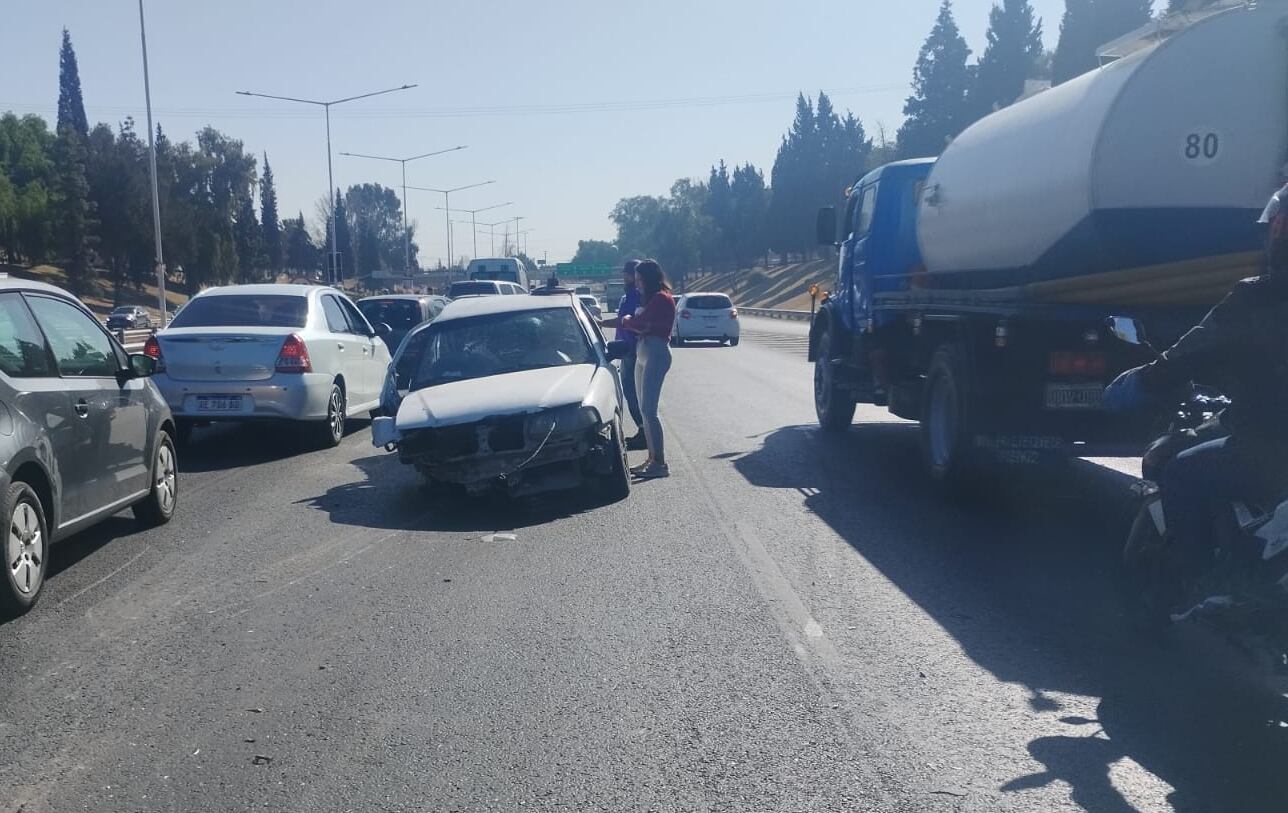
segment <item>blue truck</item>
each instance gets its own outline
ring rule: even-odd
[[[1115,340],[1106,323],[1110,316],[1137,317],[1163,345],[1201,317],[1237,280],[1260,273],[1262,237],[1256,219],[1276,184],[1288,147],[1288,117],[1288,50],[1278,33],[1288,20],[1288,4],[1278,0],[1159,20],[1149,30],[1117,42],[1099,69],[986,117],[956,138],[939,158],[892,163],[864,175],[847,190],[842,214],[830,206],[819,213],[818,241],[838,249],[838,277],[810,326],[809,358],[814,364],[815,404],[820,426],[833,431],[851,425],[857,403],[872,403],[920,423],[924,466],[935,481],[960,481],[984,463],[1035,464],[1140,441],[1145,426],[1107,414],[1099,407],[1103,388],[1121,371],[1144,361],[1140,349]]]

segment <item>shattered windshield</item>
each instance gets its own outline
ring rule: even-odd
[[[548,367],[595,363],[597,358],[584,329],[570,308],[557,308],[513,312],[446,321],[429,328],[425,350],[410,386],[411,390],[464,380]]]

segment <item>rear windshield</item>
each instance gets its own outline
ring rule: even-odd
[[[307,300],[304,296],[282,295],[211,295],[194,298],[174,317],[170,327],[178,328],[201,327],[251,327],[256,326],[301,328],[305,326],[307,318]]]
[[[497,286],[490,282],[457,282],[450,285],[448,292],[449,298],[457,298],[465,296],[478,295],[493,295],[497,293]]]
[[[395,329],[407,329],[415,326],[422,321],[420,304],[416,301],[397,299],[385,299],[381,300],[365,300],[358,303],[358,307],[370,323],[374,325],[384,323]]]
[[[126,306],[122,306],[117,308],[112,311],[113,314],[131,314],[135,311],[133,307]]]
[[[724,295],[692,295],[687,298],[684,303],[684,307],[697,310],[707,310],[728,309],[732,309],[732,303],[729,297]]]

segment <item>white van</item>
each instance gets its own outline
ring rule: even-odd
[[[529,281],[527,269],[522,261],[514,257],[505,258],[487,258],[471,260],[467,267],[467,275],[470,280],[488,280],[512,282],[521,286],[525,291],[531,288]]]

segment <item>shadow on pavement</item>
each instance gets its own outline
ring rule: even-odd
[[[306,454],[317,450],[306,431],[307,427],[289,423],[263,423],[219,424],[194,429],[190,439],[179,451],[180,471],[199,473],[234,469],[272,462]],[[346,423],[346,437],[366,428],[367,422],[351,419]]]
[[[824,435],[815,427],[786,427],[767,435],[760,448],[731,462],[756,487],[799,490],[815,513],[952,635],[970,658],[1001,680],[1026,686],[1034,712],[1060,711],[1059,692],[1100,698],[1097,721],[1065,717],[1069,735],[1037,738],[1028,751],[1048,769],[1044,773],[1012,779],[1001,790],[1015,791],[1059,781],[1071,786],[1073,798],[1089,811],[1134,811],[1109,778],[1112,764],[1129,757],[1176,789],[1168,800],[1179,811],[1283,811],[1288,794],[1288,732],[1266,723],[1267,700],[1232,686],[1182,648],[1144,645],[1126,630],[1118,556],[1131,516],[1126,475],[1082,466],[1046,478],[988,482],[988,490],[973,499],[950,499],[938,494],[919,469],[916,426],[901,424],[864,424],[838,435]]]
[[[401,464],[394,454],[379,453],[352,461],[363,473],[363,480],[331,487],[325,494],[303,501],[307,505],[327,512],[334,523],[379,529],[466,533],[516,530],[546,524],[592,510],[603,505],[582,492],[562,492],[520,499],[467,497],[464,493],[430,494],[424,489],[416,472],[409,466]]]

